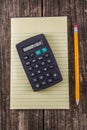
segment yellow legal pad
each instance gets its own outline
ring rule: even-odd
[[[11,81],[10,100],[10,108],[13,109],[69,109],[69,88],[68,69],[68,51],[67,32],[67,17],[45,17],[39,18],[41,17],[37,18],[12,18],[11,21]],[[16,49],[15,45],[20,42],[32,36],[34,36],[41,33],[45,34],[46,37],[55,56],[61,72],[63,77],[63,81],[57,84],[52,87],[36,92],[33,91],[30,85],[23,68]]]

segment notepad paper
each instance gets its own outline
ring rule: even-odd
[[[11,80],[10,99],[10,109],[69,109],[69,88],[68,69],[68,52],[67,33],[67,17],[44,17],[40,18],[12,18],[11,21]],[[49,88],[36,92],[33,91],[31,86],[28,80],[24,70],[22,66],[22,64],[19,58],[16,48],[16,44],[32,36],[33,36],[43,33],[46,37],[54,54],[55,57],[61,72],[62,73],[63,81]]]

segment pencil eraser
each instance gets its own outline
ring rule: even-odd
[[[76,24],[74,24],[74,32],[78,32],[78,25]]]
[[[74,24],[74,28],[78,28],[78,25],[76,24]]]

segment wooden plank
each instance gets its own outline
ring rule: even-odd
[[[1,7],[2,5],[0,12],[1,10],[1,18],[0,22],[1,26],[1,31],[0,35],[1,33],[0,37],[1,41],[0,40],[1,53],[0,58],[1,56],[1,129],[3,129],[3,130],[7,128],[7,130],[9,129],[9,125],[7,124],[9,124],[9,120],[7,118],[10,114],[9,112],[8,114],[9,102],[9,88],[8,84],[9,86],[9,81],[10,81],[8,77],[9,75],[9,68],[8,64],[9,58],[7,60],[8,54],[7,50],[6,48],[10,45],[6,45],[7,43],[7,34],[8,36],[9,37],[8,32],[8,22],[5,21],[8,21],[8,11],[6,11],[6,10],[8,3],[7,1],[4,2],[3,0],[1,3]],[[8,42],[9,44],[9,39],[8,37]],[[8,82],[5,81],[8,80]],[[8,70],[7,68],[8,65]]]
[[[0,130],[1,128],[1,86],[0,88]],[[0,64],[0,85],[2,83],[1,70],[1,61]],[[0,47],[0,62],[1,60],[1,45]],[[0,43],[1,43],[1,42],[0,41]]]
[[[1,93],[2,90],[2,86],[1,88],[2,84],[2,61],[1,63],[2,59],[1,53],[2,51],[1,52],[2,46],[2,44],[1,46],[2,40],[2,32],[0,35],[0,128],[1,130],[2,122],[2,117],[1,119],[2,114],[1,109],[2,111],[1,101],[2,103],[2,95],[1,97],[2,91]],[[3,1],[1,5],[0,3],[0,16],[2,16],[1,15],[3,11],[2,10],[3,5]],[[2,24],[1,26],[2,21],[2,17],[1,17],[0,18],[0,27],[1,33],[3,29],[2,28]]]
[[[11,129],[11,128],[15,130],[16,129],[17,129],[18,120],[17,119],[17,112],[14,112],[14,113],[12,116],[9,108],[10,100],[10,21],[9,8],[8,8],[10,3],[11,2],[7,0],[2,2],[2,6],[1,10],[2,8],[1,17],[2,15],[0,23],[2,25],[1,38],[0,37],[1,41],[1,60],[2,58],[1,62],[2,60],[1,65],[1,75],[2,79],[1,100],[1,129],[3,130],[7,129],[7,130]],[[14,118],[16,119],[14,122]]]
[[[83,82],[82,85],[81,98],[81,104],[79,110],[80,126],[81,125],[80,129],[83,128],[85,130],[87,129],[87,82]]]
[[[30,16],[28,17],[32,16],[33,18],[34,16],[38,17],[36,16],[40,17],[42,13],[41,6],[42,8],[42,4],[41,0],[36,1],[38,0],[28,0],[30,1],[26,0],[25,1],[23,0],[19,0],[19,9],[20,17],[23,16],[21,17],[26,17]]]
[[[58,121],[58,117],[60,117],[59,115],[57,118],[58,111],[54,110],[45,110],[44,117],[44,129],[49,130],[54,130],[55,128],[55,130],[59,128],[60,124],[61,123],[56,121]],[[59,114],[60,114],[60,113],[59,112]],[[58,124],[57,125],[57,123],[58,123]]]
[[[28,124],[28,130],[43,130],[44,129],[43,124],[43,110],[31,110],[30,112],[29,110],[29,114],[28,119],[29,117]]]
[[[66,110],[65,113],[65,130],[73,130],[73,124],[72,121],[73,123],[72,114],[72,110]]]
[[[78,15],[78,19],[77,19],[79,23],[80,27],[79,33],[80,33],[79,37],[81,42],[80,43],[81,48],[80,51],[81,64],[82,64],[80,67],[81,72],[82,76],[82,80],[83,78],[84,82],[87,82],[87,56],[86,58],[87,52],[87,25],[86,27],[87,21],[87,12],[84,11],[87,10],[87,1],[85,0],[82,1],[80,1],[79,4],[81,5],[80,8],[80,13],[79,14],[81,15]]]

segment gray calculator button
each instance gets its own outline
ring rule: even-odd
[[[42,60],[43,58],[41,55],[38,59],[38,60]]]
[[[35,55],[36,54],[32,53],[31,52],[30,57],[34,57]]]
[[[35,78],[31,79],[34,81],[32,82],[37,82],[37,79]]]
[[[41,65],[45,65],[45,62],[43,61],[42,60]]]
[[[44,71],[48,71],[47,70],[46,66],[45,68],[43,68]]]
[[[36,84],[35,87],[38,88],[41,86],[38,84]]]
[[[34,69],[33,68],[31,65],[29,68],[30,71]]]
[[[36,61],[36,59],[34,59],[33,58],[32,63],[35,63]]]
[[[53,73],[53,77],[57,77],[57,73]]]
[[[26,54],[26,56],[24,56],[24,60],[27,60],[29,58]]]
[[[40,74],[41,72],[41,70],[37,70],[37,73]]]
[[[41,80],[45,77],[42,75],[40,75],[39,78]]]
[[[54,65],[53,64],[48,67],[51,69],[55,68],[54,67]]]
[[[53,79],[56,80],[58,79],[58,76],[56,72],[54,72],[53,75]]]
[[[35,74],[33,71],[31,74],[32,77],[36,75]]]
[[[37,63],[35,66],[36,70],[39,66]]]
[[[47,54],[46,52],[45,57],[48,58],[49,56],[48,52]]]
[[[26,66],[29,66],[30,65],[30,61],[27,61],[26,64]]]
[[[51,75],[48,73],[46,73],[46,77],[49,77]]]
[[[42,85],[46,85],[46,81],[42,81],[41,83]]]
[[[50,79],[48,79],[48,82],[51,83],[53,81],[50,77]]]
[[[47,63],[51,63],[51,59],[49,59],[48,58]]]

